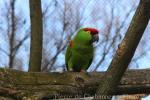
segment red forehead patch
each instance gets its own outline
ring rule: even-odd
[[[93,34],[94,36],[94,34],[98,34],[99,31],[97,29],[93,28],[83,28],[84,31],[90,31],[92,35]]]

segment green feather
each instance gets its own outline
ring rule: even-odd
[[[93,59],[94,51],[93,45],[92,45],[91,41],[92,37],[90,33],[89,32],[85,32],[85,31],[81,29],[76,35],[73,40],[73,45],[72,47],[68,46],[66,52],[65,59],[67,70],[76,71],[87,70],[91,64]]]

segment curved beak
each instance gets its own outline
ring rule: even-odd
[[[94,34],[96,35],[93,35],[92,40],[92,42],[98,42],[99,41],[99,37],[98,34]]]

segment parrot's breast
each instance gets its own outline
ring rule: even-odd
[[[83,69],[83,70],[87,70],[91,63],[91,61],[93,58],[93,51],[94,53],[93,46],[91,45],[81,45],[75,44],[73,48],[72,49],[72,58],[71,56],[72,60],[73,69],[76,69],[74,70],[79,71]]]

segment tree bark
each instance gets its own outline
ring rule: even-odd
[[[28,98],[35,100],[39,99],[41,100],[59,98],[71,98],[78,97],[78,98],[82,97],[86,97],[95,96],[96,89],[98,88],[99,82],[102,78],[104,76],[105,72],[95,72],[89,73],[73,72],[55,73],[57,72],[52,73],[48,73],[30,72],[24,72],[10,69],[6,69],[0,68],[0,76],[1,74],[0,81],[0,96],[16,99],[22,100],[24,98],[25,100]],[[150,69],[147,69],[143,70],[135,70],[127,71],[124,75],[116,90],[112,93],[113,95],[132,94],[146,93],[150,93],[150,79],[149,77],[150,73]]]
[[[41,4],[41,0],[29,0],[30,2],[29,1],[30,5],[30,11],[31,27],[31,40],[30,55],[29,67],[29,71],[35,72],[39,72],[41,71],[41,67],[42,51],[42,47],[43,31],[42,16]]]
[[[99,83],[99,86],[97,91],[95,95],[97,96],[106,95],[111,95],[116,91],[116,87],[117,87],[120,81],[128,66],[132,58],[140,40],[149,21],[150,15],[150,0],[141,0],[139,5],[133,18],[129,27],[123,40],[119,46],[113,59],[106,73],[103,78]],[[95,98],[96,100],[96,97]]]
[[[15,6],[16,0],[12,0],[10,1],[11,13],[11,33],[9,39],[9,43],[10,47],[8,48],[10,48],[9,59],[9,68],[13,68],[14,64],[14,61],[15,57],[13,49],[14,49],[14,44],[15,40],[14,42],[15,38],[16,27],[15,14]]]

